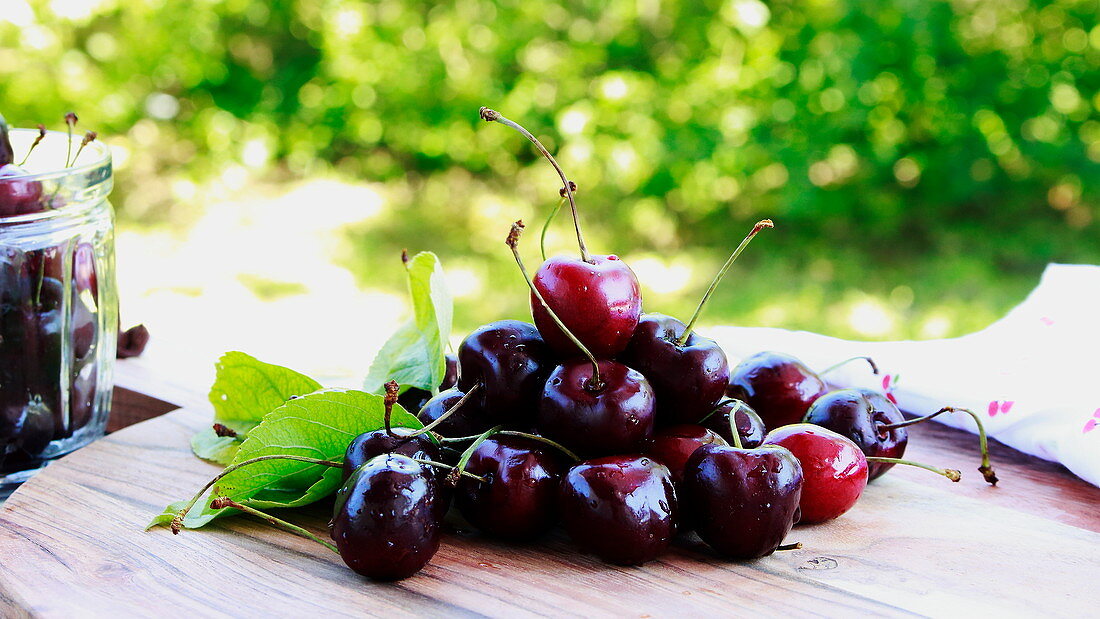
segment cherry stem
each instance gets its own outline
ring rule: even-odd
[[[23,166],[27,161],[35,149],[43,140],[46,137],[47,133],[45,126],[39,123],[38,127],[39,133],[23,159],[19,164],[19,166]]]
[[[555,448],[560,451],[575,462],[581,461],[581,458],[575,453],[557,442],[545,437],[539,435],[517,431],[503,430],[496,434],[503,435],[520,437],[543,443],[547,445]]]
[[[342,468],[343,464],[340,462],[293,455],[274,454],[261,456],[230,465],[206,484],[173,519],[169,525],[174,534],[178,534],[188,513],[208,490],[224,477],[243,467],[259,462],[279,459],[295,461],[337,468]]]
[[[988,446],[988,438],[982,422],[980,416],[973,411],[968,409],[948,406],[928,415],[892,424],[880,424],[880,430],[890,430],[909,426],[924,422],[946,412],[958,412],[965,413],[971,416],[978,428],[979,441],[982,458],[981,465],[978,470],[982,473],[984,480],[994,486],[999,480],[991,464]]]
[[[462,454],[452,471],[448,476],[448,482],[453,485],[457,484],[459,476],[465,473],[464,470],[476,449],[487,439],[501,430],[502,426],[498,425],[491,428],[480,435],[470,444]],[[482,482],[487,481],[483,478],[479,478]]]
[[[943,469],[917,462],[908,460],[893,458],[874,456],[867,456],[866,459],[869,462],[888,463],[912,466],[924,469],[948,478],[954,482],[959,482],[961,478],[961,472],[954,469]]]
[[[211,502],[211,508],[216,509],[232,508],[261,519],[276,527],[282,528],[303,537],[315,541],[339,555],[339,551],[336,546],[322,539],[305,529],[254,508],[241,504],[227,497],[218,497]]]
[[[98,134],[93,131],[88,131],[85,136],[80,145],[75,156],[73,158],[73,165],[77,162],[82,152],[87,145],[96,140]]]
[[[505,243],[510,247],[521,272],[532,292],[538,299],[547,312],[561,330],[579,349],[591,362],[593,366],[593,374],[584,387],[591,392],[596,392],[603,388],[604,384],[600,377],[599,365],[597,359],[565,325],[556,313],[552,310],[542,294],[533,283],[518,251],[518,242],[524,228],[522,220],[514,222]]]
[[[548,216],[542,228],[540,236],[540,247],[542,259],[545,261],[547,259],[546,242],[547,233],[553,220],[562,207],[566,202],[566,198],[562,198]]]
[[[686,327],[684,332],[677,342],[678,345],[683,346],[689,338],[697,321],[710,297],[733,264],[752,240],[762,229],[775,227],[773,223],[769,218],[756,223],[751,231],[741,242],[716,275],[701,300]]]
[[[781,545],[776,548],[777,551],[787,551],[800,549],[804,548],[801,542],[796,542],[796,543]]]
[[[455,404],[436,419],[420,429],[407,435],[409,439],[429,432],[446,420],[449,417],[457,412],[478,390],[482,388],[482,383],[479,381],[458,400]]]
[[[584,262],[592,263],[592,260],[586,248],[579,222],[574,194],[575,185],[570,182],[562,169],[553,157],[537,138],[519,124],[504,117],[498,112],[486,107],[481,107],[479,111],[481,118],[488,122],[498,122],[514,129],[523,135],[534,144],[541,154],[550,162],[561,178],[571,209],[581,257]]]
[[[729,416],[729,424],[735,449],[743,449],[743,445],[736,422],[736,413],[748,405],[740,400],[733,400],[733,407],[730,411]]]
[[[68,141],[66,159],[66,168],[70,166],[72,147],[73,130],[78,121],[78,118],[76,114],[72,112],[68,112],[65,116],[65,121],[67,126],[68,136]]]
[[[834,364],[819,372],[818,373],[819,376],[823,376],[849,363],[860,360],[866,361],[870,366],[873,374],[878,375],[879,371],[878,367],[871,357],[867,356],[856,356]]]
[[[397,401],[399,393],[399,386],[396,381],[391,380],[384,384],[385,391],[384,402],[384,428],[387,434],[393,437],[398,437],[392,430],[392,410]]]
[[[482,483],[489,481],[485,478],[465,471],[456,466],[452,466],[441,462],[427,459],[413,458],[413,460],[423,465],[431,466],[433,467],[452,471],[452,474],[458,473],[456,474],[473,479]]]

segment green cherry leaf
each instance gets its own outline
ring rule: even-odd
[[[453,315],[453,302],[445,281],[445,277],[439,258],[432,252],[421,252],[407,262],[408,283],[413,309],[413,318],[400,327],[386,342],[372,363],[364,383],[364,390],[379,394],[388,380],[396,380],[403,390],[417,388],[436,393],[446,373],[445,350],[451,334]]]

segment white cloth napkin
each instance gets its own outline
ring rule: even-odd
[[[828,375],[829,382],[840,387],[863,387],[892,392],[902,410],[919,416],[949,405],[968,408],[982,415],[986,431],[998,440],[1023,452],[1060,463],[1088,482],[1100,486],[1100,266],[1050,264],[1029,297],[1000,320],[981,331],[957,338],[925,341],[869,342],[848,341],[817,334],[766,328],[719,327],[703,334],[714,337],[729,355],[731,363],[761,350],[777,350],[797,356],[813,368],[822,369],[851,356],[866,355],[877,361],[881,374],[875,377],[865,365],[852,363]],[[965,414],[943,414],[935,420],[976,433],[974,422]]]

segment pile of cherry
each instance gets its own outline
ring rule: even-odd
[[[38,248],[0,244],[0,475],[37,467],[51,441],[68,438],[90,422],[94,413],[98,370],[94,361],[98,339],[98,287],[95,250],[89,243],[65,243]],[[10,224],[4,219],[36,214],[67,205],[61,196],[45,191],[44,185],[24,167],[48,132],[40,124],[38,137],[17,165],[6,122],[0,116],[0,229]],[[69,132],[69,153],[76,153],[56,168],[60,170],[74,164],[83,149],[97,137],[90,131],[74,149],[72,131],[78,120],[72,112],[65,116]],[[71,298],[66,301],[65,280],[71,281]]]
[[[409,577],[427,564],[439,547],[444,517],[452,504],[468,523],[487,536],[516,541],[535,539],[560,523],[579,548],[613,564],[638,565],[662,555],[679,535],[692,530],[718,555],[733,560],[756,559],[780,550],[793,525],[835,519],[853,507],[868,482],[899,463],[908,441],[905,427],[932,416],[907,421],[891,401],[878,392],[855,389],[830,391],[821,377],[795,358],[771,351],[753,355],[732,368],[719,344],[693,331],[694,323],[721,277],[756,234],[772,224],[766,220],[757,224],[728,260],[687,324],[667,315],[643,313],[638,279],[618,256],[589,254],[576,219],[575,188],[543,146],[527,130],[483,107],[482,118],[514,127],[530,139],[558,172],[573,214],[580,256],[547,258],[529,279],[518,248],[523,222],[515,223],[506,240],[530,289],[533,323],[505,319],[478,327],[462,341],[437,395],[388,383],[386,427],[359,436],[348,446],[343,463],[345,484],[338,492],[330,533],[348,567],[368,577],[385,580]],[[398,401],[426,425],[419,430],[389,426],[389,412]],[[995,483],[982,434],[984,476]],[[917,464],[958,481],[959,472]],[[220,498],[213,507],[244,507]]]

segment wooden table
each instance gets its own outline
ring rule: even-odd
[[[55,463],[22,487],[0,509],[0,616],[145,615],[250,616],[359,615],[398,616],[436,614],[509,616],[564,615],[649,617],[709,613],[744,615],[757,611],[800,615],[1004,613],[1010,615],[1082,616],[1096,613],[1100,573],[1100,491],[1059,467],[993,443],[993,459],[1003,483],[988,488],[977,473],[976,437],[932,423],[912,429],[909,457],[964,470],[964,480],[957,485],[919,470],[897,470],[873,484],[852,512],[829,524],[795,528],[790,538],[805,547],[749,563],[729,563],[712,558],[696,539],[684,539],[663,558],[639,568],[612,567],[578,552],[560,531],[533,545],[516,546],[487,540],[462,529],[447,536],[439,553],[422,573],[400,583],[378,584],[361,579],[321,546],[241,517],[174,537],[164,528],[144,533],[143,527],[167,502],[188,496],[218,470],[190,455],[188,437],[211,420],[200,386],[191,388],[148,383],[144,391],[163,394],[187,406],[121,430]],[[115,419],[150,416],[177,407],[133,391],[118,392]],[[284,515],[323,535],[327,504]],[[142,369],[123,365],[123,384],[142,383]]]

